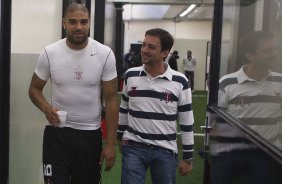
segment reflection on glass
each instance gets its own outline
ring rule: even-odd
[[[272,67],[276,66],[277,58],[277,47],[275,43],[273,34],[261,31],[255,31],[244,36],[239,48],[242,55],[241,59],[246,63],[236,72],[225,75],[219,80],[219,91],[218,106],[225,108],[228,113],[242,121],[271,143],[281,149],[282,149],[281,140],[279,137],[279,132],[282,114],[281,115],[282,89],[282,74],[272,71]]]
[[[270,4],[268,4],[261,0],[253,1],[242,1],[230,0],[228,6],[224,6],[224,12],[228,11],[228,16],[224,13],[223,30],[222,43],[229,45],[221,49],[221,59],[220,76],[218,98],[218,106],[224,108],[228,114],[238,119],[275,147],[282,152],[282,83],[281,56],[280,54],[282,50],[281,39],[282,28],[281,23],[280,6],[281,0],[266,1]],[[241,133],[228,123],[216,117],[210,116],[210,124],[212,128],[209,136],[210,142],[211,168],[211,179],[213,184],[251,183],[260,184],[273,184],[282,182],[281,177],[281,166],[249,140]],[[267,29],[265,25],[270,25]]]

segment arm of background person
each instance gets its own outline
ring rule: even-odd
[[[116,134],[118,123],[118,112],[117,91],[117,78],[112,79],[114,80],[106,81],[102,81],[102,87],[103,95],[105,102],[105,115],[107,131],[106,140],[106,144],[103,149],[101,156],[101,162],[99,163],[103,163],[102,162],[105,157],[106,161],[105,171],[106,169],[106,171],[110,170],[113,166],[115,162],[115,148]]]
[[[47,120],[49,121],[51,125],[56,126],[57,126],[60,121],[58,116],[56,112],[58,110],[54,108],[46,101],[46,100],[43,94],[43,89],[45,86],[47,81],[45,81],[41,79],[34,73],[32,77],[31,82],[29,88],[29,96],[34,105],[38,107],[45,115]]]

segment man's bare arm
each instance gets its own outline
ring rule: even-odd
[[[103,95],[105,102],[105,114],[107,126],[107,144],[115,144],[117,127],[118,125],[118,110],[117,91],[117,80],[116,78],[110,81],[104,82],[103,83]]]
[[[110,81],[103,81],[102,85],[103,87],[102,92],[103,90],[103,95],[105,102],[105,112],[107,131],[106,140],[106,144],[102,153],[102,155],[101,162],[105,156],[106,160],[106,165],[105,170],[110,170],[114,164],[115,160],[115,146],[114,148],[116,138],[116,134],[118,123],[118,112],[117,91],[117,78],[114,79]]]
[[[59,123],[59,119],[57,114],[56,111],[58,109],[53,108],[47,101],[43,94],[43,89],[45,86],[47,81],[45,81],[41,79],[34,73],[32,77],[31,82],[29,88],[29,96],[34,105],[38,107],[45,115],[47,119],[50,123],[51,125],[55,126]]]

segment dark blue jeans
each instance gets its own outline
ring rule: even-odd
[[[153,184],[176,184],[176,170],[177,166],[178,158],[177,154],[170,150],[157,146],[148,145],[140,143],[131,142],[130,144],[122,144],[122,171],[121,184],[144,184],[146,177],[147,169],[150,168],[151,178]]]

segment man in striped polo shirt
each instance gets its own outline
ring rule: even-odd
[[[276,63],[277,59],[277,48],[273,38],[273,35],[267,32],[259,31],[254,31],[244,36],[238,49],[242,49],[243,58],[247,64],[241,67],[237,72],[225,75],[220,79],[219,84],[218,106],[223,107],[232,116],[240,120],[266,140],[281,150],[281,139],[279,139],[279,132],[281,120],[282,75],[271,70]],[[275,173],[279,173],[278,168],[274,161],[266,154],[229,124],[221,120],[217,119],[210,134],[210,143],[212,184],[225,184],[234,183],[236,178],[240,178],[245,183],[263,184],[267,183],[269,184],[280,183],[279,179],[275,177]]]
[[[192,169],[192,156],[194,140],[192,128],[194,121],[192,106],[192,101],[190,84],[185,75],[172,69],[164,61],[171,49],[174,41],[173,37],[166,31],[162,29],[156,28],[147,31],[141,48],[141,53],[143,66],[132,68],[126,72],[119,116],[118,139],[120,140],[122,156],[122,171],[121,184],[144,184],[146,176],[147,169],[150,168],[152,182],[160,184],[176,184],[176,172],[177,164],[180,175],[186,175],[191,173]],[[177,146],[177,120],[179,121],[183,148],[183,158],[178,165]]]

